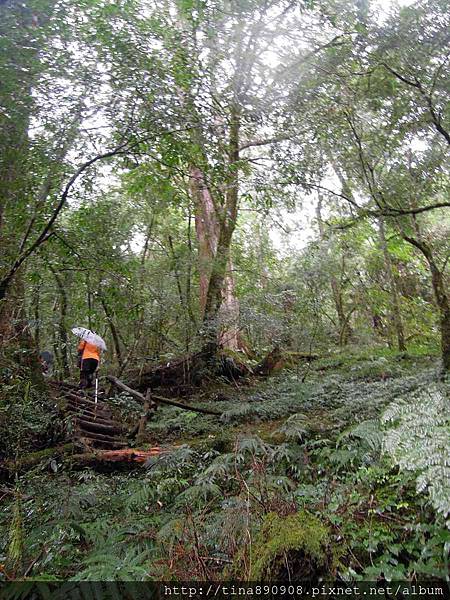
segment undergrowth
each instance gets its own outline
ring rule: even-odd
[[[0,524],[9,534],[0,543],[0,560],[19,577],[84,580],[209,579],[265,577],[290,578],[308,563],[306,578],[321,575],[351,579],[407,579],[446,578],[449,566],[450,532],[448,490],[448,389],[435,383],[435,367],[426,357],[354,359],[339,364],[327,359],[316,363],[303,382],[306,367],[286,371],[270,382],[235,391],[228,389],[226,398],[212,404],[224,412],[219,424],[216,418],[164,407],[147,427],[151,442],[179,444],[168,453],[152,458],[145,467],[128,473],[97,473],[90,469],[71,471],[60,458],[50,469],[44,464],[20,477],[14,485],[5,486]],[[192,401],[205,406],[213,403],[197,398]],[[288,537],[275,533],[284,530],[294,532]]]

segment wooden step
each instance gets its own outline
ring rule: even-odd
[[[83,419],[79,417],[75,417],[77,423],[81,428],[85,430],[107,434],[120,434],[124,432],[123,427],[114,426],[101,424],[96,422]]]
[[[82,410],[74,410],[68,412],[74,417],[78,418],[95,423],[117,427],[124,427],[119,423],[111,419],[103,417],[97,414],[89,412]]]

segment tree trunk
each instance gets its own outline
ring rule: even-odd
[[[352,330],[349,321],[349,316],[346,315],[343,300],[341,287],[337,279],[334,274],[330,274],[330,284],[331,290],[339,325],[339,345],[343,347],[347,345],[352,335]],[[317,208],[316,206],[316,213],[320,236],[321,240],[324,241],[326,237],[323,222],[321,210],[322,210],[322,197],[319,193]]]
[[[225,181],[224,203],[220,208],[220,213],[218,214],[219,232],[216,251],[213,262],[206,298],[203,320],[206,331],[217,329],[217,319],[223,299],[223,290],[227,273],[227,267],[229,263],[231,242],[237,219],[239,184],[238,170],[239,154],[239,137],[240,121],[238,108],[235,104],[231,109],[228,143],[228,174]]]
[[[232,262],[230,254],[231,239],[235,225],[237,202],[237,190],[232,189],[227,193],[226,204],[229,208],[225,210],[226,217],[221,219],[210,190],[200,169],[193,167],[191,171],[190,189],[195,201],[195,224],[199,250],[200,300],[200,310],[203,321],[206,340],[216,339],[224,348],[235,350],[242,350],[246,347],[241,338],[238,326],[239,314],[239,302],[236,296]]]
[[[205,311],[209,284],[212,270],[212,266],[217,249],[219,234],[219,224],[212,195],[207,185],[202,171],[196,167],[192,167],[190,173],[190,189],[195,205],[195,227],[199,250],[198,260],[198,264],[200,283],[199,298],[200,302],[200,312],[202,319]]]
[[[235,351],[240,351],[245,349],[239,327],[240,313],[240,307],[239,302],[236,296],[235,287],[235,283],[233,275],[233,265],[231,255],[228,260],[227,268],[224,280],[222,292],[222,303],[220,309],[220,317],[221,329],[219,335],[219,343],[224,348]]]
[[[379,228],[380,244],[383,254],[385,262],[387,275],[391,297],[391,322],[397,338],[398,349],[403,352],[407,350],[406,345],[399,300],[399,296],[397,283],[394,272],[391,258],[387,244],[383,216],[378,219]]]
[[[107,322],[110,330],[113,341],[114,349],[118,363],[120,369],[122,369],[123,361],[120,342],[118,333],[114,323],[113,317],[106,301],[102,294],[99,293],[99,298],[106,317]]]
[[[69,341],[68,340],[67,326],[66,322],[67,318],[67,311],[68,303],[67,294],[65,286],[65,283],[57,271],[52,265],[48,264],[49,268],[53,275],[57,284],[59,295],[59,320],[58,324],[59,340],[60,353],[63,373],[63,377],[67,379],[71,376],[68,348]]]
[[[450,301],[446,288],[443,271],[438,266],[435,260],[431,249],[426,242],[404,235],[404,239],[421,251],[426,259],[430,269],[432,277],[432,286],[436,303],[439,309],[440,315],[441,352],[443,371],[446,373],[450,371]]]

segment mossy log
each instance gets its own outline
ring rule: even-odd
[[[74,443],[68,443],[60,446],[44,449],[23,455],[17,460],[10,460],[5,462],[1,467],[10,472],[19,472],[36,465],[43,461],[60,456],[69,454],[74,452],[76,447]]]
[[[130,463],[144,464],[150,457],[155,456],[168,451],[167,449],[162,449],[158,447],[153,447],[147,450],[140,450],[131,448],[95,450],[88,452],[76,452],[76,445],[72,443],[42,450],[25,455],[18,461],[7,461],[2,468],[11,473],[23,471],[42,462],[56,457],[67,456],[71,465],[80,466],[95,466],[96,464],[113,463]]]

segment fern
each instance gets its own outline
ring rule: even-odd
[[[228,453],[216,457],[210,465],[201,473],[197,476],[196,483],[198,485],[212,484],[218,481],[225,480],[230,477],[231,477],[234,472],[236,463],[236,456],[232,453]]]
[[[173,451],[150,458],[146,463],[146,467],[151,470],[151,476],[157,476],[164,472],[173,471],[180,473],[187,466],[193,463],[198,456],[198,454],[187,445],[184,445],[177,448]]]
[[[337,445],[341,445],[342,442],[350,438],[355,438],[361,440],[371,451],[378,452],[381,448],[383,437],[379,421],[375,419],[369,419],[358,424],[344,431],[337,439]]]
[[[383,440],[383,451],[391,455],[396,464],[404,470],[417,472],[417,491],[422,492],[427,490],[435,510],[446,517],[450,512],[450,407],[448,399],[444,390],[435,385],[425,392],[417,393],[411,398],[391,404],[383,415],[382,420],[388,427]]]
[[[221,490],[216,484],[210,483],[205,483],[200,485],[193,485],[188,488],[179,494],[178,495],[175,500],[175,506],[181,506],[188,505],[191,507],[200,507],[205,503],[212,499],[223,496]]]
[[[82,581],[86,580],[101,581],[131,581],[142,580],[148,577],[148,570],[141,566],[148,557],[146,552],[138,553],[135,549],[131,548],[121,557],[108,553],[97,553],[86,559],[84,561],[88,566],[77,575],[73,580]]]
[[[233,421],[239,420],[244,417],[248,417],[253,415],[256,410],[251,404],[247,403],[242,403],[234,408],[223,413],[220,419],[225,423],[229,423]]]
[[[301,413],[297,413],[288,418],[282,426],[278,430],[279,432],[284,434],[288,439],[297,439],[301,441],[304,437],[308,430],[307,427],[307,416]]]
[[[185,519],[177,517],[177,518],[169,520],[164,526],[160,528],[157,538],[159,543],[163,545],[167,549],[172,548],[182,537],[184,532],[185,526]]]

